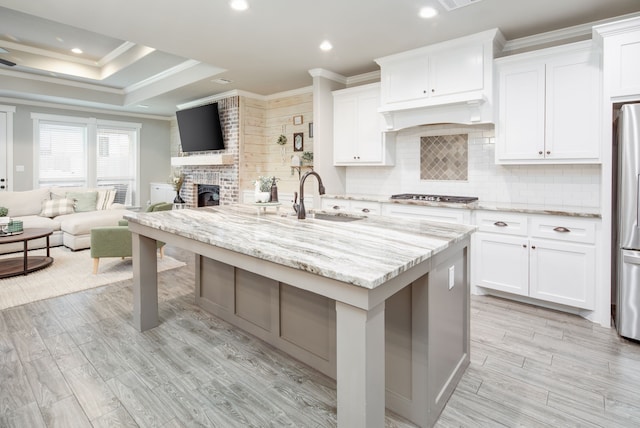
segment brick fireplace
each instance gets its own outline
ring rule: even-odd
[[[234,156],[234,163],[230,165],[188,165],[182,167],[182,171],[185,175],[185,180],[180,193],[188,207],[198,207],[198,185],[204,185],[219,186],[219,205],[226,205],[238,203],[240,199],[239,180],[239,97],[235,96],[216,101],[218,106],[225,144],[225,151],[189,153],[189,156],[195,156],[221,153]]]

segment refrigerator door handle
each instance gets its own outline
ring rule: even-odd
[[[633,252],[637,254],[628,254],[625,252],[623,252],[623,262],[631,264],[640,265],[640,253],[636,252]]]

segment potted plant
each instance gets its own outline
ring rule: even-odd
[[[175,171],[170,178],[170,181],[174,188],[176,192],[176,196],[174,199],[174,203],[178,203],[183,204],[184,202],[180,195],[180,191],[185,179],[185,177],[183,173],[179,171]]]
[[[261,176],[254,182],[255,194],[255,202],[260,203],[264,203],[269,202],[271,193],[272,177]]]

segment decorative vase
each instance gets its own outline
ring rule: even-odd
[[[184,200],[181,198],[179,190],[177,190],[176,193],[176,197],[175,197],[173,202],[177,204],[184,204]]]
[[[265,203],[269,202],[270,196],[271,195],[270,192],[264,192],[260,191],[260,192],[255,193],[255,202],[260,203]]]

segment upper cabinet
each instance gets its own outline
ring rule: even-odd
[[[394,164],[394,133],[386,133],[383,118],[378,111],[380,100],[380,84],[375,83],[336,91],[333,92],[334,104],[334,165],[338,166],[361,165],[380,165],[385,166]]]
[[[631,97],[636,100],[640,93],[640,16],[594,27],[594,39],[600,43],[604,54],[604,81],[607,86],[607,93],[612,97]]]
[[[474,123],[491,121],[491,107],[493,92],[493,59],[496,46],[502,47],[504,39],[497,29],[381,58],[375,60],[381,66],[381,105],[379,110],[385,117],[388,129],[400,129],[412,126],[445,121],[449,122]],[[446,120],[441,119],[442,114],[446,115]],[[446,110],[436,109],[445,106]]]
[[[555,163],[600,163],[601,79],[599,55],[589,41],[502,58],[496,61],[499,86],[498,119],[496,126],[496,162],[506,164]]]

